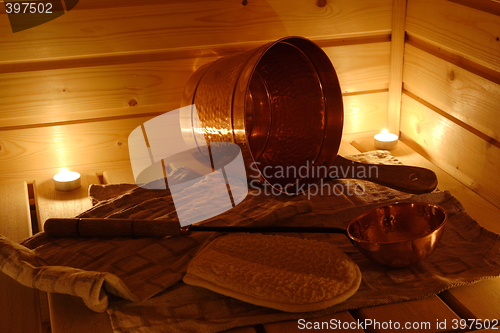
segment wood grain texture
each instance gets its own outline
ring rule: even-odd
[[[19,242],[32,235],[32,230],[30,212],[27,183],[23,181],[19,181],[15,182],[9,182],[0,184],[0,234],[5,236],[16,242]]]
[[[103,163],[112,163],[129,160],[128,149],[128,136],[133,129],[152,117],[125,119],[65,125],[2,131],[0,138],[0,158],[2,162],[0,166],[0,174],[28,171],[32,170],[68,167],[77,170],[76,166],[81,165]]]
[[[38,295],[38,291],[32,288],[26,287],[20,284],[0,271],[0,307],[3,311],[0,311],[0,326],[4,332],[15,333],[24,333],[29,332],[38,333],[42,333],[42,322]]]
[[[81,298],[74,296],[63,294],[50,293],[48,296],[50,309],[50,313],[52,329],[52,333],[79,333],[83,332],[106,333],[111,333],[113,332],[109,316],[106,312],[102,313],[96,313],[86,307]]]
[[[8,20],[0,19],[0,38],[4,52],[0,53],[0,63],[19,66],[34,59],[46,59],[80,57],[91,64],[91,58],[81,57],[87,55],[124,54],[147,50],[186,48],[209,49],[215,45],[247,43],[257,41],[271,41],[288,35],[344,37],[365,35],[367,33],[390,31],[391,0],[374,0],[352,1],[347,0],[329,1],[322,7],[318,6],[315,1],[300,1],[291,6],[287,0],[266,1],[256,0],[243,5],[241,1],[226,2],[222,1],[147,2],[142,6],[130,6],[108,8],[82,9],[71,11],[57,19],[19,34],[13,34],[8,24]]]
[[[41,232],[43,229],[43,225],[48,218],[64,218],[73,217],[93,207],[88,196],[88,187],[92,184],[100,184],[99,179],[96,174],[83,174],[81,181],[81,187],[76,190],[68,192],[55,191],[53,180],[51,178],[41,179],[34,182],[35,200],[36,200],[39,229]]]
[[[3,273],[0,273],[0,316],[0,326],[2,331],[15,333],[36,332],[42,332],[42,321],[40,308],[39,295],[37,290],[23,286],[8,276]],[[32,234],[27,185],[24,181],[19,181],[15,182],[3,183],[0,186],[0,234],[16,242],[19,242],[31,236]]]
[[[27,72],[0,74],[0,89],[3,93],[0,97],[4,110],[0,115],[0,129],[19,128],[70,122],[82,122],[97,119],[123,117],[165,112],[179,108],[185,84],[196,69],[208,62],[215,61],[218,57],[212,55],[207,57],[138,63]],[[389,76],[389,62],[390,42],[340,46],[332,46],[323,48],[335,66],[343,92],[349,92],[386,89]]]
[[[497,1],[499,0],[448,0],[466,6],[477,9],[500,16],[500,2]]]
[[[389,85],[388,110],[387,129],[392,133],[399,133],[400,123],[401,98],[402,90],[403,64],[403,60],[405,44],[405,34],[406,14],[407,0],[393,0],[392,21],[391,48],[390,76]]]
[[[134,184],[135,180],[131,168],[127,168],[129,169],[124,169],[112,170],[104,171],[103,175],[104,177],[104,182],[107,184],[112,184],[129,183]]]
[[[455,65],[423,51],[411,45],[406,45],[405,57],[404,86],[407,90],[449,114],[482,132],[491,138],[500,140],[500,120],[497,114],[500,103],[500,85],[472,73]]]
[[[348,93],[387,89],[389,80],[390,48],[391,42],[375,43],[351,45],[345,46],[325,47],[323,49],[330,59],[338,76],[342,93]]]
[[[344,96],[344,121],[343,134],[347,135],[352,133],[356,133],[370,131],[375,131],[379,132],[387,126],[387,92],[386,92]]]
[[[500,208],[500,192],[497,185],[500,181],[500,166],[498,162],[500,158],[500,149],[490,144],[481,138],[406,95],[403,95],[402,122],[402,130],[403,138],[411,143],[411,147],[435,164],[495,205]]]
[[[415,329],[411,326],[408,328],[401,328],[406,331],[419,332],[442,332],[449,331],[449,324],[448,329],[436,327],[436,320],[442,321],[446,320],[448,324],[454,319],[460,318],[452,311],[435,295],[423,299],[415,300],[360,309],[355,311],[355,314],[364,320],[371,318],[377,320],[379,327],[374,324],[370,327],[365,328],[370,332],[385,332],[394,331],[395,323],[398,323],[403,327],[408,323],[411,325],[416,324]],[[392,329],[382,325],[390,323],[389,322],[393,323]]]
[[[500,44],[499,40],[500,22],[500,16],[473,9],[446,0],[408,0],[406,25],[407,33],[434,45],[463,57],[500,73]]]
[[[481,319],[484,326],[486,320],[490,320],[490,327],[474,327],[477,328],[493,328],[494,323],[491,321],[495,319],[500,320],[500,307],[497,305],[500,304],[500,278],[494,278],[481,281],[475,284],[451,289],[444,292],[439,295],[450,307],[464,319]],[[500,322],[496,327],[500,326]],[[476,296],[481,295],[481,297]]]
[[[179,108],[185,84],[196,68],[208,62],[214,61],[217,57],[206,57],[198,59],[189,59],[103,66],[93,66],[77,68],[41,71],[0,74],[0,90],[3,94],[0,98],[4,110],[0,116],[0,127],[5,129],[11,126],[26,126],[64,122],[71,122],[109,117],[129,116],[148,113],[160,113]]]

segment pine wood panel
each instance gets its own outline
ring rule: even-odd
[[[29,126],[35,124],[74,121],[107,117],[127,116],[137,114],[166,112],[180,107],[182,94],[187,81],[196,68],[207,62],[213,61],[217,57],[206,57],[198,59],[183,59],[103,66],[97,66],[41,71],[0,74],[0,86],[2,107],[4,111],[0,115],[0,127],[5,128],[12,126]]]
[[[494,14],[500,16],[500,3],[496,0],[448,0],[450,1],[464,5],[469,7],[474,8]]]
[[[405,34],[406,14],[407,0],[393,0],[391,47],[391,55],[390,72],[389,89],[388,112],[387,127],[390,133],[399,133],[400,123],[401,98],[402,88],[403,66],[403,59],[405,43]]]
[[[415,36],[448,51],[459,54],[465,58],[494,70],[500,73],[500,43],[499,39],[500,21],[499,16],[443,0],[408,0],[406,29],[408,34]]]
[[[81,56],[86,55],[98,56],[114,53],[128,54],[148,50],[201,47],[211,45],[236,44],[266,40],[272,40],[290,35],[333,37],[349,37],[390,31],[391,0],[371,0],[355,1],[343,0],[322,2],[301,0],[292,6],[285,0],[277,0],[270,3],[262,0],[243,2],[241,1],[179,1],[173,2],[149,1],[143,6],[120,7],[74,10],[54,20],[34,28],[19,33],[13,34],[6,18],[0,19],[0,36],[3,51],[0,55],[0,63],[19,66],[34,59],[49,59],[73,57],[80,57],[89,64],[95,60]]]
[[[422,104],[403,94],[402,127],[403,138],[411,141],[413,147],[425,157],[473,190],[500,208],[500,192],[496,184],[500,184],[500,166],[498,162],[500,158],[500,149],[484,140],[461,126],[442,116]]]
[[[125,119],[65,125],[2,131],[0,138],[0,175],[7,173],[18,173],[31,170],[70,167],[78,169],[74,166],[122,161],[128,161],[128,136],[133,129],[152,117],[142,117]]]
[[[27,184],[23,181],[4,183],[0,184],[0,234],[5,236],[16,242],[19,242],[32,235],[32,230],[31,223],[29,202]]]
[[[344,104],[344,119],[343,134],[356,133],[370,131],[376,131],[378,132],[387,126],[387,92],[344,96],[343,100]]]
[[[405,50],[404,85],[405,89],[446,112],[491,137],[500,141],[500,119],[497,114],[500,103],[500,85],[472,73],[455,65],[423,51],[411,45],[407,45]]]
[[[342,93],[348,93],[387,89],[389,80],[390,50],[391,42],[385,42],[381,43],[365,43],[352,45],[329,47],[323,47],[323,49],[330,59],[338,76]]]
[[[99,118],[165,112],[178,108],[181,104],[181,99],[185,84],[194,71],[203,64],[217,60],[216,56],[114,65],[0,74],[0,90],[3,94],[0,98],[4,110],[0,115],[0,128],[18,127],[52,123],[82,121]],[[390,42],[324,47],[336,69],[343,92],[386,89],[389,75]]]

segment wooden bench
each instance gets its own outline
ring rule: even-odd
[[[384,305],[337,313],[333,315],[303,322],[301,327],[297,321],[282,322],[234,329],[229,332],[248,333],[272,333],[299,332],[316,322],[328,322],[332,319],[342,322],[351,322],[373,320],[383,323],[410,323],[421,327],[413,331],[438,332],[445,330],[436,323],[446,320],[448,331],[453,323],[459,324],[461,319],[499,320],[500,316],[500,278],[482,281],[469,286],[454,288],[428,298],[401,303]],[[43,230],[43,222],[50,217],[71,217],[89,208],[91,204],[87,196],[87,188],[89,184],[110,183],[133,183],[134,179],[129,169],[104,171],[101,175],[89,173],[82,176],[82,189],[68,193],[61,193],[54,190],[49,176],[42,176],[32,182],[20,181],[0,184],[0,233],[18,241],[30,236],[34,230]],[[80,332],[108,333],[112,331],[108,315],[93,312],[87,308],[79,298],[60,294],[46,294],[23,286],[3,274],[0,277],[1,302],[0,327],[7,328],[6,332],[18,333],[33,332],[59,332],[63,333]],[[435,171],[439,179],[439,188],[450,190],[462,203],[471,216],[488,229],[500,233],[500,225],[494,223],[500,210],[488,202],[400,142],[398,148],[392,152],[403,164],[423,166]],[[374,150],[372,138],[360,138],[349,142],[343,141],[339,154],[344,156]],[[384,328],[372,327],[367,332],[384,332]],[[362,329],[353,324],[351,331],[363,332]],[[477,331],[477,326],[462,331]],[[32,220],[36,220],[37,224],[32,227]]]

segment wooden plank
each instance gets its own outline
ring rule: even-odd
[[[338,154],[342,156],[346,156],[358,154],[361,152],[346,140],[342,140],[340,145]]]
[[[497,223],[497,217],[500,216],[500,209],[496,207],[453,177],[442,169],[438,167],[406,145],[404,142],[400,141],[397,148],[390,153],[405,165],[413,165],[423,167],[431,170],[435,172],[438,178],[438,188],[442,190],[449,190],[461,203],[469,214],[482,226],[494,232],[500,233],[500,223]],[[353,141],[353,145],[362,152],[375,150],[373,136],[363,138],[359,138]]]
[[[79,333],[83,332],[104,333],[113,333],[109,316],[106,312],[102,313],[97,313],[92,311],[83,303],[82,299],[71,295],[50,293],[49,296],[49,301],[52,329],[52,333]]]
[[[448,0],[466,6],[484,11],[490,13],[500,16],[500,3],[496,0]]]
[[[40,305],[37,290],[22,285],[0,271],[0,310],[0,326],[4,332],[15,333],[38,332],[42,332],[42,322],[40,310]]]
[[[197,59],[180,59],[168,61],[155,61],[142,63],[102,66],[90,66],[79,68],[0,74],[0,87],[4,108],[1,117],[1,128],[17,127],[66,122],[87,121],[93,119],[143,115],[154,113],[159,114],[179,108],[185,84],[196,68],[218,58],[214,56]]]
[[[387,111],[387,92],[355,95],[348,95],[343,97],[344,107],[344,119],[343,134],[347,134],[371,131],[379,131],[385,127],[386,127]]]
[[[460,120],[500,142],[500,120],[497,113],[500,102],[500,85],[470,72],[415,47],[407,44],[405,55],[404,85],[405,89]]]
[[[39,230],[43,230],[43,225],[48,218],[57,217],[73,217],[92,207],[91,201],[88,196],[88,188],[90,184],[100,184],[97,174],[83,174],[81,178],[81,186],[79,189],[69,192],[64,192],[56,191],[52,179],[46,179],[36,180],[34,183],[35,198],[37,207]]]
[[[500,16],[473,9],[449,1],[439,0],[408,0],[406,29],[407,33],[450,52],[460,55],[464,58],[500,73],[500,44],[498,40],[500,28]]]
[[[131,131],[151,117],[141,117],[106,121],[92,122],[85,124],[73,124],[65,125],[2,131],[0,138],[0,149],[2,153],[2,162],[0,166],[0,175],[6,173],[17,173],[34,170],[68,167],[74,168],[80,165],[103,163],[114,163],[118,161],[129,161],[128,148],[128,136]]]
[[[42,318],[40,308],[39,295],[37,290],[22,285],[3,273],[0,273],[0,316],[0,327],[6,332],[18,333],[33,332],[42,332]],[[22,181],[3,183],[0,186],[0,234],[9,238],[14,241],[18,242],[32,235],[32,231],[30,213],[28,191],[26,182]]]
[[[401,96],[402,92],[403,60],[405,44],[406,4],[407,0],[393,0],[392,20],[391,53],[390,74],[389,87],[388,108],[387,129],[392,133],[399,133],[400,124]]]
[[[490,321],[490,325],[494,325],[493,319],[500,320],[500,292],[500,278],[484,280],[474,284],[455,288],[443,292],[439,295],[461,318],[468,319],[481,319],[484,325],[486,321]],[[472,327],[477,329],[484,328],[494,328],[492,327],[478,327],[479,325]],[[500,322],[495,327],[500,328]]]
[[[107,184],[118,184],[123,183],[134,184],[135,180],[131,169],[129,167],[128,169],[114,170],[105,171],[103,174],[104,178],[104,182]]]
[[[365,327],[365,330],[372,332],[388,332],[401,329],[414,332],[442,332],[449,331],[451,321],[461,319],[443,303],[436,295],[427,298],[366,308],[361,309],[354,311],[356,317],[366,323],[371,319],[373,324]],[[447,321],[447,327],[439,327],[438,322]],[[398,324],[400,328],[397,328]]]
[[[211,56],[139,63],[99,66],[0,74],[0,88],[4,110],[0,115],[0,129],[20,128],[65,122],[79,122],[105,118],[143,115],[170,111],[180,107],[185,84],[196,69],[206,63],[216,60],[217,56]],[[324,47],[334,64],[344,92],[387,89],[389,66],[389,42]]]
[[[339,78],[341,89],[343,93],[350,93],[364,91],[388,89],[390,56],[390,42],[383,43],[376,43],[329,47],[324,47],[323,49],[330,59]]]
[[[266,324],[264,326],[266,333],[292,333],[301,332],[305,330],[313,330],[316,332],[326,332],[333,330],[341,329],[342,331],[359,332],[365,332],[357,326],[356,319],[347,311],[345,311],[322,317],[304,320],[305,319],[300,320],[281,322]]]
[[[0,234],[5,236],[16,242],[19,242],[32,235],[32,231],[28,192],[27,184],[23,181],[0,183]]]
[[[432,110],[404,94],[403,98],[402,121],[402,128],[403,138],[412,142],[411,146],[425,157],[489,201],[500,208],[500,194],[497,186],[500,182],[500,167],[497,162],[500,158],[500,149]]]
[[[3,51],[0,55],[0,62],[13,65],[19,65],[32,59],[49,59],[120,53],[125,54],[139,51],[175,48],[187,48],[203,46],[209,50],[213,45],[236,44],[261,40],[273,40],[289,35],[342,37],[357,36],[390,31],[391,0],[374,0],[352,1],[347,0],[329,1],[319,7],[315,1],[302,1],[292,6],[285,0],[272,1],[256,0],[249,2],[200,1],[150,2],[143,6],[116,7],[111,10],[105,8],[74,10],[54,20],[31,29],[26,30],[21,34],[13,34],[7,20],[0,20],[0,36]],[[85,59],[91,64],[91,59]]]

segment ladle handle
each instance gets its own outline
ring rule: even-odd
[[[180,235],[180,224],[176,221],[152,220],[101,218],[49,218],[44,224],[44,232],[50,236],[57,237],[155,237],[176,236]]]
[[[329,174],[335,176],[330,178],[349,178],[366,180],[401,191],[416,194],[428,193],[434,190],[437,186],[438,182],[436,174],[431,170],[419,167],[400,165],[386,165],[362,163],[349,160],[339,155],[335,160],[334,165],[339,171],[339,172]]]
[[[44,225],[44,230],[49,236],[58,237],[103,237],[107,238],[118,237],[158,237],[188,235],[192,232],[202,232],[247,233],[337,233],[348,234],[344,228],[332,227],[269,226],[256,227],[234,226],[214,226],[192,225],[181,227],[177,221],[154,220],[98,218],[49,218]]]

